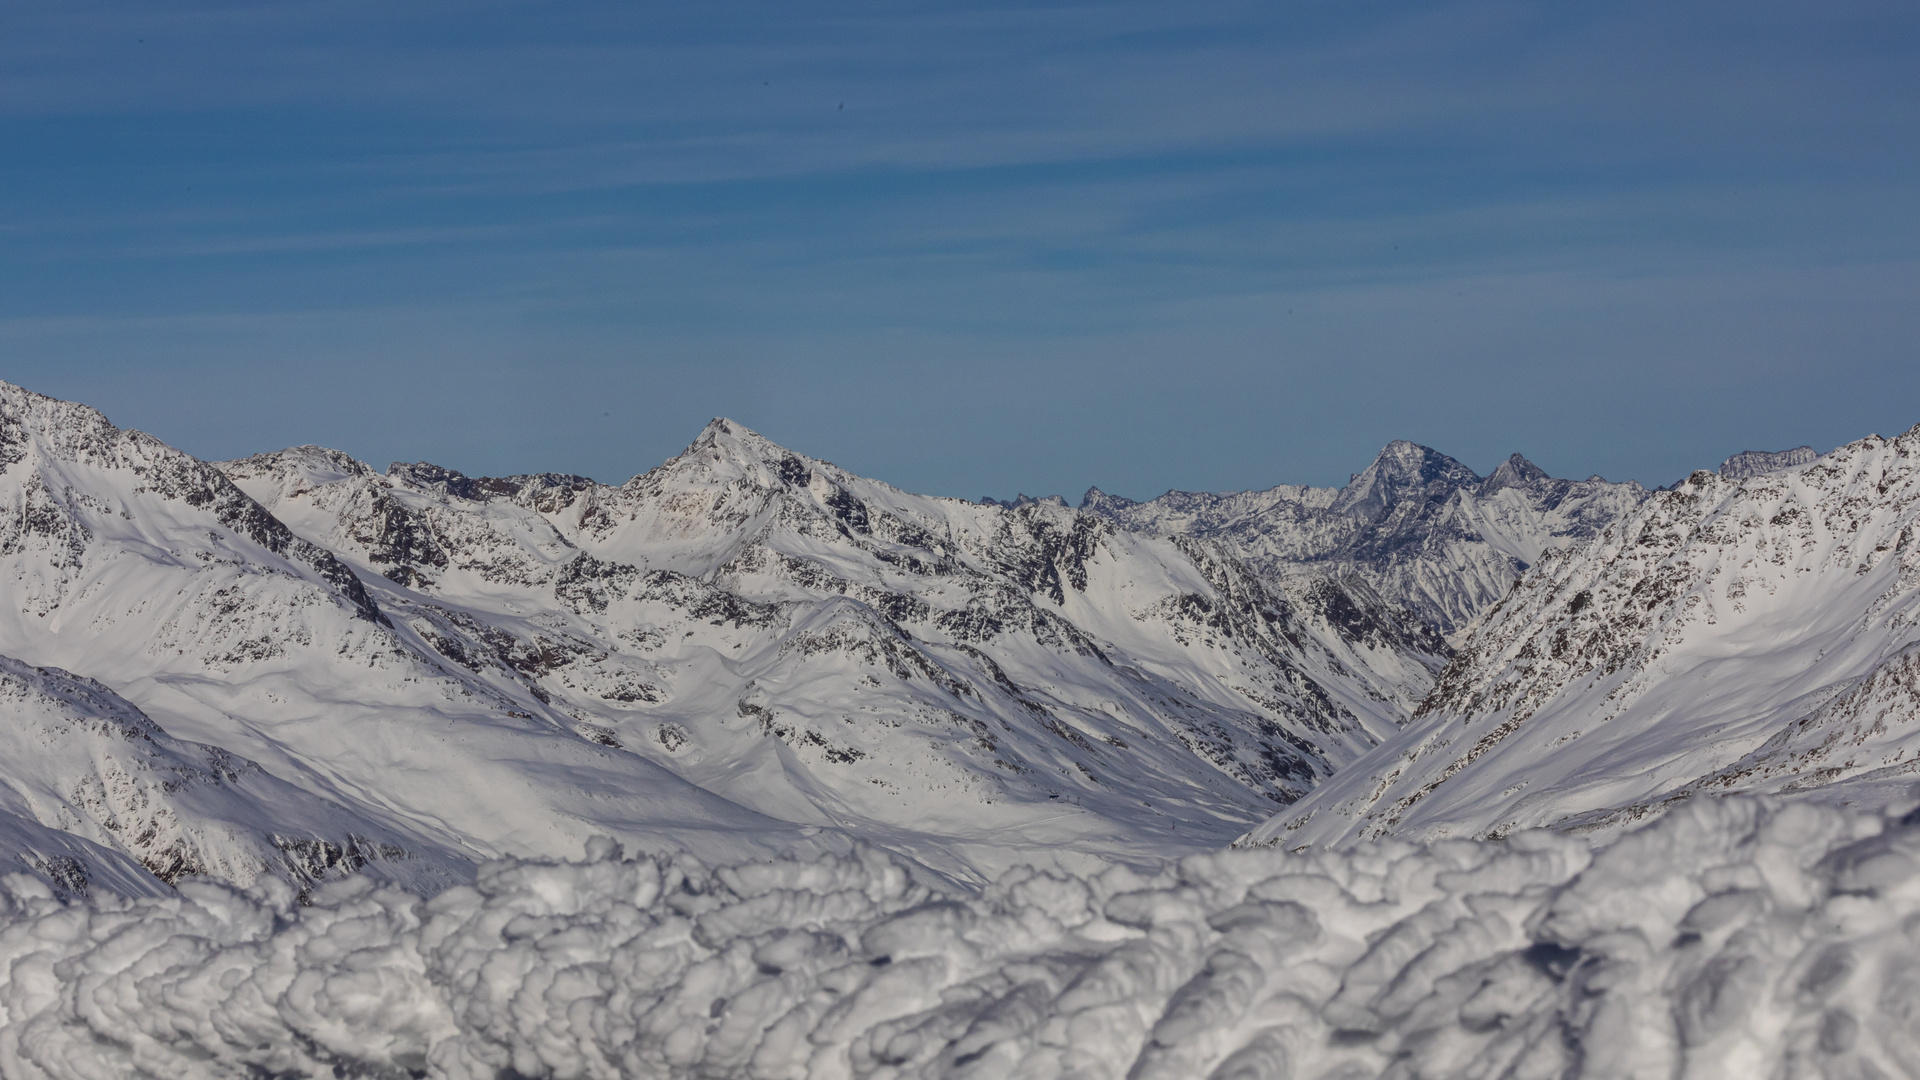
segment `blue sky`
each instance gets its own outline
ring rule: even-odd
[[[1289,482],[1340,483],[1395,436],[1434,445],[1484,472],[1517,449],[1557,474],[1667,481],[1739,449],[1836,443],[1920,423],[1920,8],[1908,3],[1641,2],[959,3],[220,2],[11,0],[0,22],[0,378],[83,402],[207,458],[317,441],[374,461],[428,459],[475,474],[557,470],[619,481],[677,452],[712,415],[728,415],[800,450],[918,491],[957,495],[1240,489]]]

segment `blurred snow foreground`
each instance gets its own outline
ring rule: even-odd
[[[172,898],[62,900],[32,875],[6,877],[0,933],[0,1073],[8,1077],[1069,1077],[1351,1080],[1367,1077],[1869,1078],[1920,1075],[1920,821],[1753,800],[1699,798],[1601,849],[1564,834],[1525,831],[1498,842],[1371,843],[1336,852],[1250,848],[1189,857],[1156,875],[1118,866],[1082,878],[1016,868],[977,894],[940,894],[881,852],[709,867],[685,858],[625,860],[612,840],[591,842],[584,862],[500,860],[431,900],[361,876],[324,886],[302,907],[287,884],[266,876],[251,890],[189,879]]]

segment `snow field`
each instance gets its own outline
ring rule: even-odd
[[[13,1078],[312,1076],[888,1078],[920,1077],[1357,1080],[1361,1078],[1875,1078],[1920,1072],[1920,824],[1802,804],[1699,798],[1599,850],[1567,835],[1527,831],[1500,842],[1374,843],[1334,852],[1255,848],[1196,855],[1155,873],[1116,865],[1084,876],[1015,868],[976,894],[940,893],[873,848],[819,859],[708,866],[686,857],[625,859],[611,840],[590,843],[585,861],[498,860],[431,900],[361,877],[324,886],[301,908],[289,886],[268,876],[249,889],[191,880],[173,898],[61,900],[31,875],[5,877],[0,902],[0,1074]]]

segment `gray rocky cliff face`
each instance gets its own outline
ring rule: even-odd
[[[1727,458],[1718,469],[1719,475],[1728,479],[1736,480],[1808,464],[1819,456],[1812,446],[1802,446],[1783,451],[1744,451]]]

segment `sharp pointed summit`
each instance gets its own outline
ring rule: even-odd
[[[652,478],[657,483],[672,475],[680,483],[725,483],[742,480],[760,488],[805,487],[816,467],[827,464],[801,455],[730,419],[720,417],[712,419],[682,453],[655,469],[634,478],[629,485],[639,484]]]
[[[1481,478],[1471,468],[1440,452],[1405,440],[1394,440],[1384,447],[1369,466],[1354,477],[1333,504],[1334,511],[1352,514],[1377,522],[1388,515],[1398,504],[1409,500],[1442,501],[1459,489],[1479,485]]]
[[[1510,487],[1522,487],[1551,478],[1548,473],[1518,453],[1514,453],[1491,473],[1480,486],[1480,494],[1486,496]]]
[[[1079,504],[1079,509],[1105,514],[1111,514],[1139,504],[1133,500],[1105,493],[1096,486],[1091,486],[1084,494]]]

